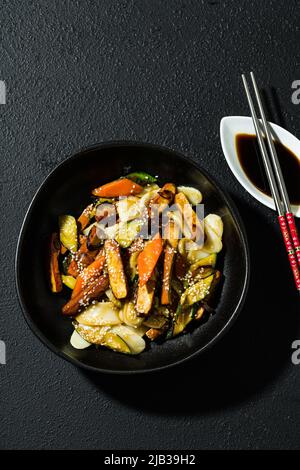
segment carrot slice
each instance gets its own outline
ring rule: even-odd
[[[60,272],[58,259],[61,247],[58,235],[57,233],[53,233],[51,237],[50,246],[50,278],[51,288],[52,292],[57,293],[61,291],[63,286],[62,285],[62,281]]]
[[[89,223],[94,210],[94,206],[95,205],[91,204],[84,209],[77,221],[78,225],[79,223],[80,230],[83,230]]]
[[[159,233],[157,233],[152,240],[148,242],[143,250],[139,255],[138,260],[139,284],[141,286],[145,285],[150,278],[161,254],[163,249],[163,241]]]
[[[91,282],[66,304],[64,306],[62,309],[62,313],[65,315],[72,316],[76,315],[81,310],[88,306],[93,300],[98,300],[103,294],[107,289],[109,285],[108,276],[103,274],[102,276],[94,278]]]
[[[101,254],[97,255],[96,259],[81,272],[78,276],[72,294],[72,299],[83,289],[87,286],[89,282],[95,278],[100,276],[102,272],[105,262],[105,256],[103,252]]]
[[[141,186],[134,182],[126,178],[122,178],[109,183],[108,183],[93,190],[92,193],[93,195],[101,197],[114,197],[134,195],[139,193],[143,190],[142,186]]]

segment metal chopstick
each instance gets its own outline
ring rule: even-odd
[[[289,198],[284,180],[281,169],[276,150],[271,133],[269,124],[266,119],[260,95],[255,78],[254,73],[250,71],[250,74],[252,81],[262,121],[265,135],[267,140],[270,152],[271,157],[273,162],[273,167],[281,196],[284,208],[286,212],[290,212],[290,205]]]
[[[261,134],[260,124],[258,119],[252,99],[248,85],[247,80],[244,74],[242,74],[242,78],[244,86],[250,109],[255,130],[262,156],[263,162],[267,177],[270,187],[271,192],[277,211],[279,215],[283,215],[283,210],[281,201],[275,178],[273,172],[272,167],[270,162],[265,144],[263,138]]]
[[[242,78],[247,98],[251,113],[253,123],[261,152],[263,162],[272,195],[278,215],[279,223],[289,259],[291,269],[293,273],[296,286],[299,294],[300,292],[300,275],[295,254],[292,243],[288,227],[289,223],[287,224],[283,208],[281,199],[277,185],[277,183],[273,168],[265,145],[263,135],[253,102],[245,75],[242,73]],[[292,215],[289,211],[288,215]],[[293,231],[292,233],[292,239],[293,237]]]
[[[300,244],[294,217],[292,213],[289,198],[277,153],[271,133],[270,126],[266,119],[260,95],[255,78],[254,73],[250,72],[254,90],[260,113],[263,124],[264,132],[267,139],[269,149],[274,171],[278,186],[279,191],[282,201],[285,213],[290,230],[293,244],[295,249],[298,262],[298,265],[300,265]]]

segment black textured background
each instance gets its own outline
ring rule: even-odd
[[[0,79],[7,83],[7,104],[0,107],[1,261],[1,295],[0,338],[7,343],[7,366],[0,366],[0,448],[104,448],[108,449],[269,448],[300,448],[300,407],[299,402],[300,368],[291,364],[291,342],[300,338],[299,312],[290,274],[272,212],[260,206],[239,185],[227,167],[220,148],[219,123],[223,115],[249,114],[239,77],[242,71],[255,70],[259,82],[265,85],[269,117],[296,134],[300,134],[299,107],[291,103],[291,83],[299,78],[299,4],[297,0],[241,1],[167,0],[32,1],[0,0]],[[35,338],[25,323],[16,296],[14,278],[14,257],[18,232],[27,207],[35,191],[48,173],[68,155],[87,145],[110,139],[129,139],[158,143],[181,151],[204,166],[233,197],[240,210],[248,231],[252,258],[252,279],[246,306],[234,328],[215,349],[199,360],[160,375],[129,377],[94,376],[76,368],[54,355]]]

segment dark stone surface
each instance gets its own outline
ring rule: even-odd
[[[219,138],[219,122],[223,115],[249,114],[239,77],[242,71],[254,69],[260,82],[265,85],[272,119],[299,134],[299,107],[291,104],[291,84],[299,72],[299,4],[296,0],[242,1],[159,0],[129,1],[32,1],[0,0],[0,79],[7,83],[7,105],[0,106],[1,138],[0,176],[2,225],[1,236],[1,295],[0,338],[7,343],[7,366],[1,366],[0,448],[104,448],[108,449],[165,448],[171,449],[206,448],[299,448],[300,407],[299,402],[300,368],[291,364],[291,341],[300,339],[299,310],[273,212],[257,204],[239,185],[228,168],[222,154]],[[25,323],[16,296],[14,280],[14,256],[18,232],[27,207],[36,189],[51,169],[68,155],[87,145],[109,139],[129,139],[158,143],[181,151],[202,164],[233,197],[239,208],[248,230],[253,266],[252,280],[245,308],[234,328],[214,350],[199,360],[158,376],[126,377],[94,376],[77,369],[54,355],[35,338]]]

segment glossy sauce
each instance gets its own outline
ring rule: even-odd
[[[249,134],[236,134],[236,148],[240,164],[244,172],[248,178],[260,191],[269,196],[271,195],[267,179],[265,173],[256,136]],[[283,175],[289,196],[291,204],[300,205],[300,160],[294,153],[278,141],[275,141],[275,146]],[[266,140],[265,139],[266,147],[268,148]]]

